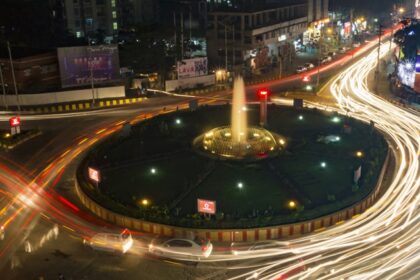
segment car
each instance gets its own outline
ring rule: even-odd
[[[298,66],[296,69],[296,73],[301,73],[307,71],[308,69],[303,66]]]
[[[321,59],[321,64],[324,64],[332,61],[332,58],[330,56],[326,56]]]
[[[104,251],[115,252],[125,253],[131,248],[133,244],[133,240],[131,234],[128,229],[124,229],[120,234],[110,233],[99,233],[95,234],[92,238],[88,239],[83,239],[83,243],[90,246],[92,249]]]
[[[302,66],[304,67],[309,70],[309,69],[313,69],[315,67],[314,64],[310,63],[306,63]]]
[[[340,47],[338,50],[339,53],[344,53],[349,49],[346,47]]]
[[[260,250],[269,251],[273,250],[276,251],[283,249],[285,249],[284,242],[274,241],[260,241],[249,245],[247,245],[239,243],[231,243],[230,253],[233,255],[244,255],[252,253],[254,251]]]
[[[208,258],[211,254],[213,249],[213,245],[209,240],[197,238],[192,239],[182,238],[175,238],[164,241],[161,241],[157,239],[152,240],[152,241],[149,245],[149,253],[157,256],[176,259],[187,260],[199,260],[202,258]]]
[[[328,56],[332,57],[336,56],[336,52],[328,52]]]

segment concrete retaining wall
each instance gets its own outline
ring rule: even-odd
[[[31,94],[21,94],[17,97],[14,95],[5,95],[7,106],[17,106],[18,102],[17,98],[19,98],[19,102],[21,106],[27,106],[42,105],[63,103],[67,103],[71,102],[92,100],[92,89],[79,89],[81,90],[76,90],[56,92],[49,93]],[[94,90],[95,99],[101,99],[120,98],[125,97],[125,90],[124,86],[112,86],[114,87],[96,88]],[[5,102],[2,96],[0,99],[0,106],[5,107]]]
[[[76,179],[76,192],[82,203],[96,215],[109,222],[138,231],[170,237],[190,237],[192,232],[197,236],[220,242],[249,242],[283,238],[292,236],[296,236],[312,232],[324,230],[327,227],[340,224],[347,220],[354,218],[365,211],[375,203],[379,197],[382,181],[389,162],[390,153],[389,151],[383,166],[377,183],[373,191],[363,200],[352,206],[332,214],[303,222],[291,224],[260,228],[223,230],[213,229],[195,229],[183,228],[153,223],[142,220],[124,216],[113,212],[99,205],[91,199],[82,191]]]

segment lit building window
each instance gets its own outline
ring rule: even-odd
[[[79,38],[81,37],[81,32],[79,31],[76,32],[76,37]]]
[[[116,11],[113,11],[112,14],[112,16],[114,19],[117,18],[117,14]]]
[[[114,8],[116,5],[116,1],[115,0],[111,0],[111,6]]]
[[[113,29],[116,30],[118,29],[118,25],[117,22],[113,22]]]

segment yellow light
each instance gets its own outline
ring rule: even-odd
[[[4,136],[6,138],[8,138],[12,135],[10,133],[6,133]]]
[[[296,206],[296,202],[294,201],[289,201],[288,205],[290,209],[291,208],[295,208]]]
[[[362,22],[360,21],[362,20],[358,19],[355,21],[359,24]]]
[[[357,157],[362,157],[363,156],[363,152],[361,151],[357,151],[356,154]]]
[[[332,28],[328,28],[327,31],[327,33],[331,34],[333,32]]]
[[[279,139],[279,143],[282,145],[286,145],[284,144],[286,143],[284,139]]]
[[[149,201],[147,199],[143,199],[141,202],[142,205],[145,206],[149,205]]]
[[[405,10],[402,6],[400,9],[399,7],[399,13],[401,13],[401,14],[405,12]]]
[[[324,23],[329,23],[330,21],[330,19],[328,18],[324,20]]]

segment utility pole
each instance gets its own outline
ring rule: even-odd
[[[319,86],[320,80],[320,75],[321,59],[322,49],[323,37],[322,28],[321,30],[319,42],[318,59],[317,77],[316,87],[317,91]]]
[[[7,45],[9,56],[11,67],[12,77],[14,85],[15,95],[16,93],[17,107],[19,113],[20,111],[20,103],[17,86],[16,82],[16,78],[15,75],[13,62],[11,50],[9,41],[7,41]]]
[[[180,22],[181,26],[181,62],[184,58],[184,21],[183,14],[181,11],[180,17],[181,23]]]
[[[227,50],[228,52],[227,47],[227,27],[228,26],[224,25],[225,29],[225,70],[227,74],[228,68],[228,54]]]
[[[282,70],[283,64],[282,59],[282,55],[280,55],[278,56],[279,62],[279,79],[283,78],[282,77]]]
[[[93,70],[93,66],[92,49],[91,42],[89,39],[89,59],[90,65],[88,65],[90,69],[90,80],[91,84],[92,98],[92,108],[94,107],[95,103],[95,94],[94,83]]]
[[[235,63],[235,51],[234,47],[235,43],[235,25],[232,25],[232,72],[234,72],[233,70]]]
[[[377,68],[375,74],[375,78],[377,79],[379,78],[380,66],[380,51],[381,45],[382,29],[383,27],[379,22],[378,27],[378,46],[377,63]]]
[[[352,47],[353,43],[353,11],[355,10],[351,9],[350,10],[350,48]]]
[[[2,68],[2,64],[0,64],[0,75],[2,87],[3,95],[3,102],[6,110],[8,110],[8,107],[6,97],[6,93],[4,81],[3,77]]]

